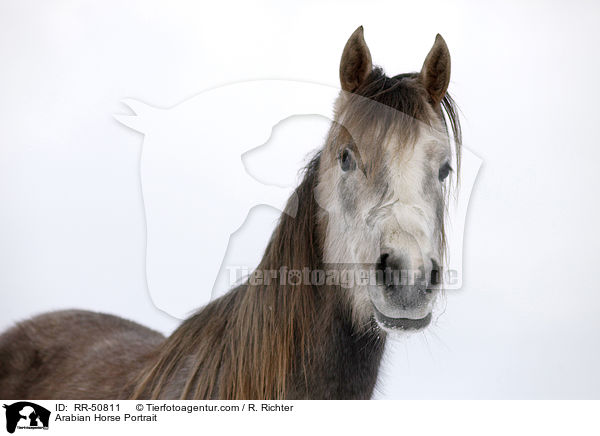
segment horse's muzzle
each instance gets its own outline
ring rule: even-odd
[[[411,263],[408,259],[388,253],[383,253],[376,264],[376,286],[371,287],[369,291],[370,297],[375,309],[375,317],[382,326],[392,328],[400,328],[408,330],[422,329],[430,323],[431,317],[431,308],[440,280],[439,263],[432,258],[426,267],[423,263],[417,268],[411,268]]]

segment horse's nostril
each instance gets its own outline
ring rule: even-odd
[[[387,253],[385,253],[380,256],[376,266],[377,280],[379,284],[391,289],[392,289],[400,284],[401,280],[400,261],[394,257],[392,257]]]
[[[432,268],[430,276],[430,284],[436,286],[434,285],[439,285],[441,282],[441,274],[440,267],[438,263],[435,259],[431,259],[432,261]]]
[[[387,267],[387,261],[389,257],[389,253],[385,253],[381,255],[377,263],[377,270],[381,270],[382,271],[386,269]]]

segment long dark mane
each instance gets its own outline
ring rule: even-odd
[[[277,278],[267,284],[253,285],[248,281],[221,298],[211,303],[182,324],[168,339],[156,361],[138,381],[133,396],[137,398],[168,396],[167,387],[178,386],[181,398],[211,398],[234,399],[283,398],[289,389],[288,376],[300,370],[299,365],[306,365],[311,356],[307,352],[314,339],[312,332],[319,328],[315,315],[315,306],[323,307],[323,301],[333,298],[337,294],[332,290],[320,289],[309,284],[292,285]],[[267,247],[263,258],[257,270],[268,271],[319,269],[322,258],[317,219],[317,206],[314,199],[313,192],[317,177],[320,156],[318,153],[306,168],[304,179],[295,192],[300,206],[295,217],[283,213]],[[287,213],[296,206],[288,203]]]

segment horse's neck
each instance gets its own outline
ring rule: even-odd
[[[385,344],[385,335],[374,323],[358,328],[354,323],[345,299],[330,298],[315,307],[317,321],[312,332],[311,348],[305,353],[305,366],[299,366],[301,370],[295,373],[295,389],[288,391],[288,398],[327,399],[369,399],[374,389]],[[330,292],[337,297],[341,297],[341,289],[320,289],[322,293]],[[302,356],[296,356],[299,363]]]

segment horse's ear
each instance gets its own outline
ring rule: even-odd
[[[445,95],[449,84],[451,68],[450,54],[447,46],[441,35],[437,34],[434,44],[424,62],[420,75],[421,80],[433,101],[434,105],[440,104]]]
[[[370,52],[364,38],[362,25],[353,32],[347,42],[343,51],[340,66],[340,79],[342,90],[349,92],[354,92],[366,80],[372,69],[372,61]]]

